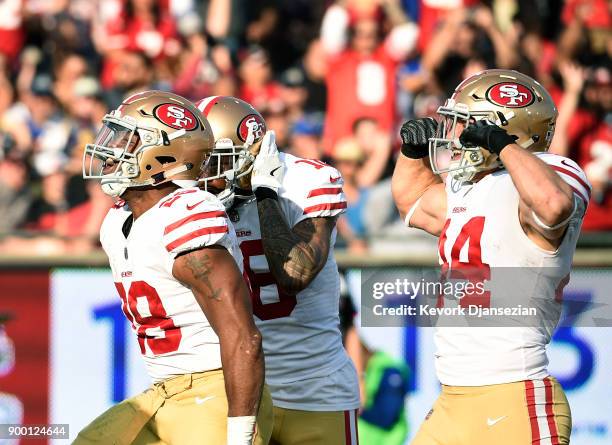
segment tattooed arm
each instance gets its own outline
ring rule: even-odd
[[[187,252],[177,257],[173,266],[173,274],[176,279],[190,288],[220,341],[221,357],[229,408],[228,417],[256,415],[264,381],[264,364],[260,333],[254,324],[248,291],[242,275],[233,258],[226,249],[219,246],[212,246]]]
[[[257,202],[263,246],[265,255],[271,271],[280,287],[289,294],[296,294],[307,287],[314,279],[326,263],[330,246],[330,240],[336,221],[336,217],[329,217],[309,218],[299,223],[292,229],[287,222],[276,199],[264,199]]]

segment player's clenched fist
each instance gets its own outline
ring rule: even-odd
[[[402,141],[402,145],[401,150],[402,154],[409,158],[416,159],[420,159],[428,156],[428,145],[429,139],[435,136],[438,124],[432,117],[406,121],[401,127],[400,134]]]
[[[485,148],[491,152],[499,155],[503,148],[513,143],[519,138],[509,134],[502,128],[487,121],[481,120],[472,125],[468,126],[462,133],[459,138],[461,143],[466,146],[476,146]]]

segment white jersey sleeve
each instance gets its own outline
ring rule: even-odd
[[[334,217],[346,211],[347,203],[342,187],[343,181],[341,174],[334,168],[318,160],[302,159],[282,152],[281,159],[286,167],[282,188],[280,192],[281,204],[284,208],[284,212],[292,227],[305,219],[319,217]]]
[[[588,205],[591,194],[591,186],[584,172],[575,161],[565,157],[551,153],[545,152],[535,154],[546,163],[554,170],[558,173],[561,178],[572,188],[576,197],[580,199],[584,205],[584,210]]]
[[[231,236],[230,225],[223,204],[210,193],[194,188],[179,191],[171,195],[159,204],[160,208],[167,207],[162,241],[166,249],[173,258],[181,253],[212,245],[220,245],[230,250],[234,243]]]

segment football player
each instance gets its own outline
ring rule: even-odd
[[[356,372],[343,347],[339,327],[339,275],[332,251],[336,236],[335,221],[347,204],[342,189],[342,179],[337,170],[318,160],[302,159],[277,150],[273,132],[267,131],[264,119],[250,104],[236,98],[218,96],[204,99],[197,104],[211,125],[215,139],[215,148],[203,186],[216,193],[227,204],[229,217],[233,221],[244,260],[244,272],[250,283],[256,324],[262,332],[266,367],[266,382],[271,390],[274,407],[274,425],[271,443],[279,445],[356,445],[356,410],[359,406],[358,382]]]
[[[103,126],[95,142],[85,147],[84,178],[98,178],[105,193],[120,200],[107,214],[100,231],[101,243],[108,257],[124,313],[135,331],[144,361],[154,384],[144,392],[109,409],[80,432],[75,444],[194,444],[227,445],[267,444],[272,427],[272,408],[269,393],[264,389],[264,367],[260,334],[253,321],[248,290],[234,256],[241,258],[232,226],[220,201],[211,194],[194,187],[213,146],[212,132],[206,120],[192,103],[177,95],[159,91],[148,91],[130,96],[115,110],[103,118]]]
[[[546,347],[559,320],[560,303],[555,300],[568,280],[574,251],[591,190],[584,173],[573,160],[546,153],[553,135],[557,111],[547,91],[533,79],[516,71],[495,69],[481,72],[463,81],[438,112],[440,123],[430,118],[407,121],[401,128],[402,153],[398,159],[392,182],[394,198],[408,226],[419,228],[439,237],[439,253],[442,269],[452,277],[466,267],[476,268],[489,274],[497,273],[496,266],[520,268],[521,286],[528,294],[554,304],[556,317],[552,320],[540,320],[532,326],[508,327],[437,327],[435,335],[437,376],[442,384],[442,393],[414,439],[413,445],[480,445],[569,444],[571,425],[570,408],[561,386],[547,371]],[[482,293],[476,305],[487,308],[496,293]]]

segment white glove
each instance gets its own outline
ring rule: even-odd
[[[264,136],[259,153],[255,159],[251,176],[251,186],[254,193],[260,187],[268,188],[277,193],[281,187],[285,168],[280,159],[278,150],[275,141],[275,135],[274,131],[268,131]]]
[[[254,437],[256,418],[255,416],[243,416],[239,417],[227,417],[227,445],[252,445]]]

